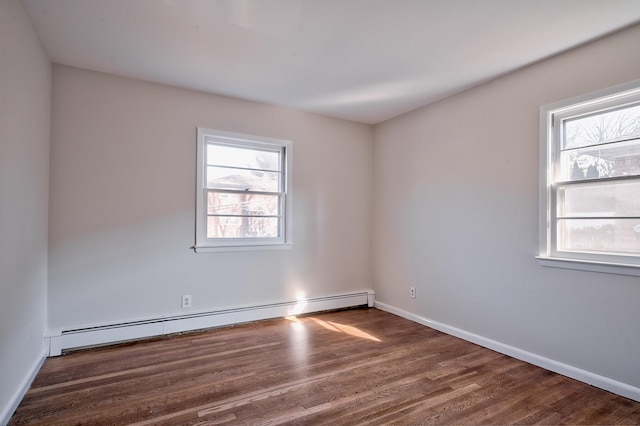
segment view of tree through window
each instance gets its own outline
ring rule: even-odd
[[[562,158],[563,180],[577,180],[640,174],[640,161],[637,146],[640,135],[640,104],[631,107],[564,121],[564,134],[562,150]]]
[[[570,117],[562,120],[562,139],[557,184],[557,246],[559,250],[614,253],[629,255],[640,255],[640,105],[636,104],[612,110],[598,112],[583,116]]]

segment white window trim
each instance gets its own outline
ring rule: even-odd
[[[565,113],[569,110],[574,111],[578,108],[587,108],[596,103],[604,106],[608,103],[613,104],[619,103],[626,98],[637,97],[640,93],[640,79],[631,82],[540,107],[540,114],[539,209],[539,254],[536,258],[541,266],[631,276],[640,276],[640,259],[621,256],[593,256],[555,252],[552,241],[551,210],[554,205],[551,199],[553,192],[550,188],[554,178],[550,174],[552,161],[554,156],[553,147],[557,145],[553,142],[555,136],[551,125],[555,115]],[[611,98],[603,103],[603,98]]]
[[[234,251],[290,249],[293,244],[292,233],[293,227],[292,208],[293,204],[291,191],[292,185],[292,142],[285,140],[208,129],[198,127],[197,131],[196,200],[196,243],[194,248],[197,253]],[[227,141],[233,143],[241,142],[247,146],[267,148],[282,148],[284,152],[283,170],[284,174],[284,216],[283,235],[279,238],[239,239],[209,239],[206,235],[206,199],[205,195],[206,187],[205,177],[206,165],[206,144],[211,138],[222,142]]]

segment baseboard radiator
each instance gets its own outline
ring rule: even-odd
[[[374,307],[374,292],[369,290],[360,292],[348,293],[330,296],[243,306],[206,311],[193,312],[188,314],[144,319],[110,324],[71,329],[48,330],[45,336],[45,344],[48,348],[48,356],[59,356],[65,350],[102,345],[210,328],[260,320],[338,309],[362,306]]]

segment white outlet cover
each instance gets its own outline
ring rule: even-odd
[[[182,304],[181,302],[182,308],[190,308],[192,304],[192,299],[191,295],[183,295],[182,298]]]

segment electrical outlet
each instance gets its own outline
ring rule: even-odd
[[[416,298],[416,291],[415,287],[410,287],[409,292],[411,298]]]
[[[191,308],[192,304],[192,296],[190,295],[183,295],[182,298],[182,308],[184,309],[188,308]]]

